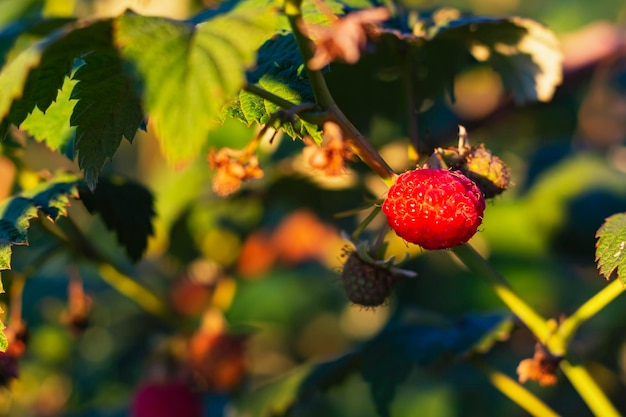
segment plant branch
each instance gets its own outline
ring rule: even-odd
[[[535,335],[544,345],[550,338],[552,332],[545,319],[516,294],[504,277],[497,273],[493,268],[469,243],[451,248],[455,255],[472,271],[487,281],[491,286],[498,296],[509,308]]]
[[[620,414],[592,378],[584,366],[570,362],[569,358],[566,358],[560,362],[560,368],[572,384],[575,389],[588,406],[595,416],[610,417],[619,417]]]
[[[551,408],[535,395],[519,383],[507,375],[497,370],[481,360],[475,360],[471,362],[485,375],[491,384],[506,396],[530,414],[534,416],[549,417],[558,417],[559,415]]]
[[[588,300],[582,305],[571,315],[562,322],[559,327],[559,333],[565,345],[567,345],[579,327],[586,321],[596,314],[626,290],[626,286],[621,281],[616,279]]]
[[[285,0],[285,12],[287,16],[306,69],[308,78],[317,104],[323,109],[331,113],[329,118],[341,126],[343,131],[347,133],[347,141],[352,151],[372,169],[388,186],[395,182],[396,174],[367,140],[349,120],[336,104],[320,70],[312,70],[305,64],[313,57],[312,41],[301,32],[300,25],[302,21],[301,0]]]

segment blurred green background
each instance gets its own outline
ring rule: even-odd
[[[485,283],[472,275],[448,251],[422,252],[391,237],[393,252],[412,255],[402,267],[419,272],[418,277],[398,284],[388,306],[368,311],[347,303],[338,273],[343,242],[339,230],[351,232],[366,213],[340,219],[335,214],[361,207],[384,194],[384,186],[360,164],[338,181],[327,181],[306,171],[299,156],[303,144],[284,137],[262,149],[261,162],[266,174],[229,199],[218,198],[211,192],[211,172],[204,155],[184,166],[170,167],[160,155],[157,141],[150,133],[140,132],[132,146],[125,142],[104,173],[124,175],[148,186],[156,197],[156,232],[145,259],[136,266],[136,280],[171,306],[176,313],[170,321],[149,314],[133,298],[122,295],[98,270],[65,254],[57,255],[25,283],[21,315],[30,328],[26,352],[19,365],[19,377],[0,392],[0,414],[14,416],[125,416],[139,386],[150,380],[172,351],[201,326],[203,314],[220,312],[233,334],[247,334],[244,380],[236,389],[201,391],[206,416],[236,415],[259,416],[280,415],[293,398],[295,388],[312,364],[332,359],[374,336],[389,321],[406,311],[434,312],[454,320],[466,313],[502,311],[504,307]],[[425,10],[453,6],[479,14],[530,17],[546,24],[562,40],[565,56],[565,77],[552,102],[521,107],[501,106],[501,84],[493,73],[481,67],[462,75],[456,83],[457,103],[433,102],[420,116],[421,137],[430,147],[455,145],[457,124],[467,126],[472,143],[483,142],[512,168],[514,187],[488,204],[484,224],[472,242],[535,309],[554,319],[569,313],[607,284],[594,267],[595,232],[609,214],[626,211],[626,54],[623,47],[626,10],[623,1],[476,0],[472,1],[407,1],[405,5]],[[491,386],[478,369],[460,360],[416,369],[399,388],[392,409],[392,416],[522,416],[526,413]],[[349,69],[338,65],[326,76],[340,105],[398,171],[408,169],[406,128],[402,120],[402,103],[383,101],[377,94],[396,87],[369,73],[350,78]],[[626,413],[625,304],[620,298],[583,326],[571,346],[619,409]],[[214,4],[210,1],[74,1],[0,0],[0,24],[5,26],[31,15],[110,15],[130,7],[142,13],[184,18]],[[375,409],[364,381],[356,372],[292,415],[352,417],[376,416]],[[87,329],[77,334],[70,332],[60,318],[67,307],[68,265],[76,266],[94,303]],[[487,362],[514,378],[518,362],[533,355],[534,340],[527,330],[519,329],[485,356]],[[526,385],[564,416],[589,415],[587,408],[563,376],[557,386],[545,388],[530,382]],[[92,217],[76,202],[69,214],[102,250],[122,263],[128,262],[98,216]],[[23,159],[30,170],[78,169],[73,163],[51,153],[44,145],[27,140]],[[210,139],[213,147],[243,147],[256,132],[236,122],[228,122]],[[30,246],[14,248],[13,269],[19,272],[50,244],[36,224],[30,231]],[[28,182],[28,174],[17,174],[4,159],[0,164],[4,199],[14,181]],[[15,274],[5,271],[2,276],[10,291]]]

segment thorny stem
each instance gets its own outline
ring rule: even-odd
[[[561,334],[552,330],[547,320],[534,311],[530,306],[516,294],[505,279],[495,271],[491,265],[469,244],[464,244],[451,249],[467,267],[478,275],[487,280],[499,297],[520,320],[534,333],[538,340],[545,344],[552,354],[561,354],[565,352],[565,345]],[[619,416],[619,414],[603,392],[589,374],[585,367],[580,364],[572,364],[571,354],[560,362],[561,369],[593,413],[598,416]],[[592,308],[588,308],[589,312],[593,312]],[[608,290],[609,295],[614,290]],[[592,302],[592,306],[597,304]]]
[[[471,361],[479,370],[485,374],[491,384],[506,396],[530,414],[534,416],[549,417],[558,417],[557,413],[534,394],[519,383],[507,375],[495,369],[486,363],[480,360]]]
[[[305,65],[307,73],[314,95],[317,104],[329,113],[329,119],[337,123],[347,135],[347,141],[352,151],[368,165],[388,186],[395,182],[396,175],[386,162],[367,140],[349,120],[336,104],[329,90],[321,71],[317,70],[312,70]],[[285,0],[285,11],[304,62],[308,62],[313,55],[310,39],[300,31],[299,25],[302,20],[301,7],[301,0]]]
[[[626,290],[626,286],[619,280],[614,280],[588,300],[573,313],[562,322],[559,327],[559,333],[565,346],[566,346],[578,328],[586,321],[596,314]]]

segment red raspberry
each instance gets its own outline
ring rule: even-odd
[[[391,228],[402,238],[409,242],[420,245],[425,249],[445,249],[465,243],[474,235],[482,221],[485,204],[484,197],[476,184],[459,172],[440,169],[418,169],[402,173],[390,188],[382,207]]]

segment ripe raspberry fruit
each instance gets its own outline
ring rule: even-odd
[[[367,307],[374,307],[379,306],[385,303],[391,294],[393,282],[393,274],[389,268],[369,262],[361,257],[357,251],[353,251],[349,253],[341,274],[344,289],[349,300],[355,304]]]
[[[409,242],[419,245],[425,249],[445,249],[465,243],[475,234],[482,221],[485,207],[485,201],[482,193],[475,183],[459,172],[440,169],[417,169],[401,174],[390,188],[387,196],[382,205],[382,209],[387,218],[388,223],[397,235]]]

